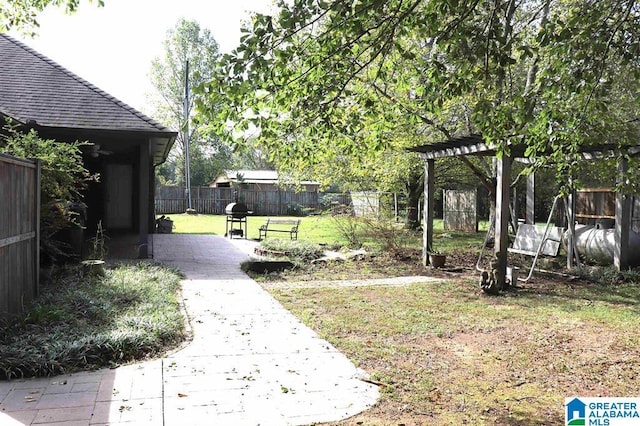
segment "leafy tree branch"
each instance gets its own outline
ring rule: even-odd
[[[18,29],[22,31],[31,31],[38,27],[37,15],[43,11],[46,7],[50,6],[63,7],[67,13],[74,13],[80,5],[80,0],[0,0],[0,32],[6,32],[12,29]],[[104,5],[103,0],[87,0],[91,3],[95,3],[100,7]]]

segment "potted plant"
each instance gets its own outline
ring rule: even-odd
[[[428,253],[429,265],[435,268],[443,268],[446,262],[446,254],[441,252],[437,251],[430,250]]]

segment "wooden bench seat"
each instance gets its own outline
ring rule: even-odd
[[[267,237],[267,232],[272,232],[289,233],[291,240],[297,240],[298,234],[298,230],[300,223],[300,219],[286,219],[268,218],[265,224],[261,225],[259,229],[259,239],[261,240]]]

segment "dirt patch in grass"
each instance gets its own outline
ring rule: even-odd
[[[311,263],[301,268],[264,275],[257,274],[251,275],[255,280],[266,286],[273,282],[283,283],[281,282],[301,283],[308,281],[365,279],[407,276],[423,276],[453,279],[458,279],[472,276],[475,270],[476,254],[472,251],[448,255],[445,267],[440,269],[422,267],[421,261],[421,251],[407,249],[399,255],[393,256],[386,253],[369,254],[349,260],[335,260],[327,262]]]
[[[262,284],[289,309],[371,375],[372,380],[380,385],[382,397],[374,408],[353,418],[335,424],[350,425],[494,424],[510,425],[564,424],[564,398],[572,396],[632,396],[637,394],[637,381],[640,376],[640,333],[636,325],[640,315],[640,288],[633,282],[604,286],[569,277],[539,276],[497,297],[487,296],[478,288],[478,275],[474,270],[476,258],[472,252],[448,256],[446,269],[422,268],[418,251],[399,259],[384,256],[302,269],[281,274],[261,277]],[[439,282],[409,284],[405,286],[366,286],[333,288],[307,287],[305,281],[394,277],[405,275],[421,275],[443,278]],[[286,281],[290,286],[275,288],[271,283]]]

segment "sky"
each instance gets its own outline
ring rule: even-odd
[[[222,52],[229,52],[239,44],[241,22],[249,18],[249,12],[269,12],[273,0],[104,0],[104,7],[98,7],[93,3],[84,0],[76,13],[67,15],[62,8],[48,8],[38,16],[39,27],[35,39],[12,31],[11,35],[108,93],[135,108],[147,114],[152,112],[147,96],[154,91],[148,77],[153,59],[161,55],[167,31],[175,26],[181,18],[198,21],[201,28],[209,29],[218,43]]]

